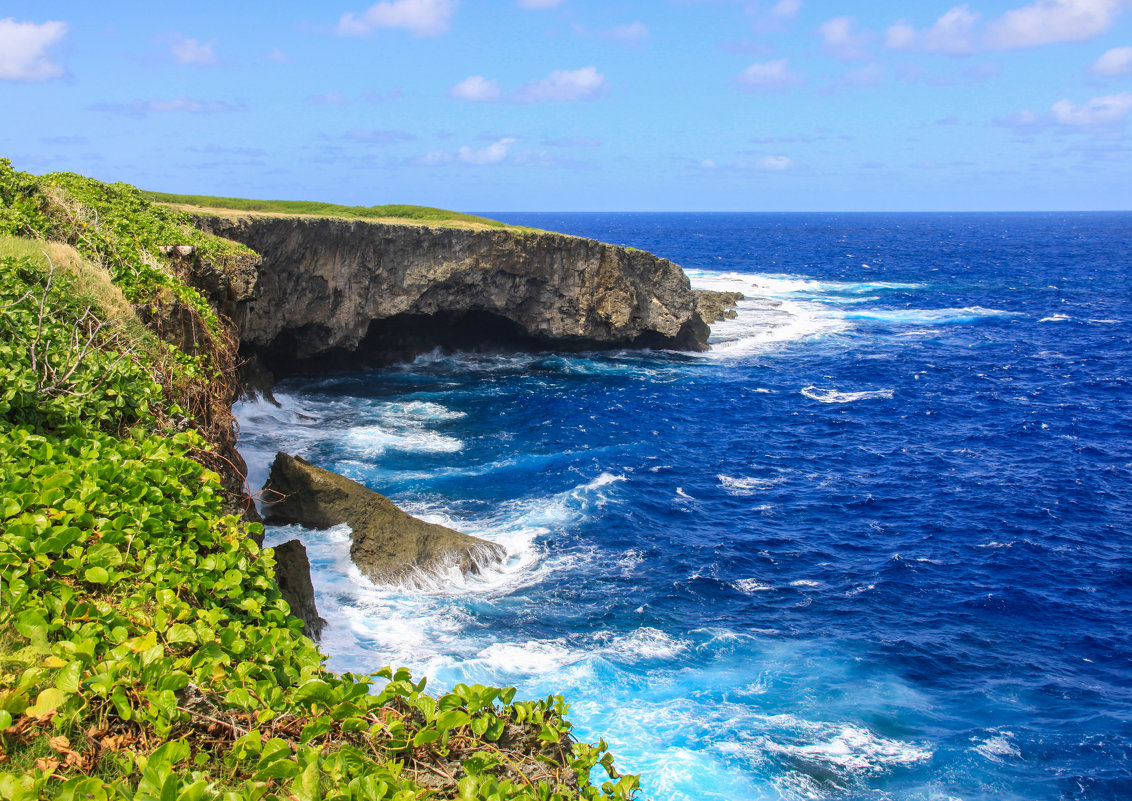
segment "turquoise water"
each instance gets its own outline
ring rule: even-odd
[[[440,688],[462,681],[514,684],[525,696],[565,693],[581,736],[609,741],[621,767],[644,773],[644,797],[655,799],[1115,799],[1132,797],[1132,654],[1127,644],[1132,597],[1132,355],[1131,214],[907,215],[522,215],[495,217],[648,249],[682,264],[696,286],[744,290],[738,318],[715,326],[711,353],[433,354],[378,372],[290,379],[279,388],[280,408],[261,401],[237,408],[253,482],[261,482],[274,450],[284,449],[364,482],[418,515],[502,543],[510,555],[505,565],[480,577],[434,576],[411,588],[373,586],[348,563],[348,531],[270,530],[274,543],[300,533],[312,556],[320,610],[331,622],[323,641],[335,669],[368,671],[389,663],[409,665]]]

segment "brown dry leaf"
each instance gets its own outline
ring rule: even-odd
[[[52,749],[58,752],[64,752],[70,749],[71,744],[68,738],[64,736],[57,736],[49,739],[49,744]]]
[[[35,765],[36,768],[46,773],[54,772],[59,767],[60,763],[58,760],[51,757],[44,757],[36,760]]]
[[[100,746],[103,751],[113,753],[121,750],[122,737],[113,735],[103,738],[100,742]]]

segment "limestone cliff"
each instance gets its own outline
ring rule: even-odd
[[[332,218],[245,216],[198,218],[202,229],[246,244],[264,257],[256,299],[247,304],[240,329],[243,349],[260,357],[269,368],[284,372],[368,363],[379,365],[409,358],[434,348],[473,349],[484,347],[569,350],[610,347],[648,347],[705,350],[709,329],[699,313],[686,275],[676,264],[646,252],[558,234],[507,229],[478,229],[389,224]]]

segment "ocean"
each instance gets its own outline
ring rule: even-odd
[[[514,685],[522,698],[564,694],[581,739],[608,741],[621,769],[643,773],[641,797],[658,801],[797,799],[1130,799],[1132,787],[1132,214],[523,214],[490,214],[498,219],[646,249],[683,265],[695,287],[742,290],[737,318],[714,325],[710,353],[428,354],[407,365],[360,373],[287,379],[277,387],[278,407],[261,400],[236,407],[253,486],[260,486],[275,450],[285,450],[363,482],[414,514],[505,545],[510,558],[497,569],[475,577],[439,576],[414,589],[372,585],[348,561],[348,530],[268,529],[268,545],[300,535],[312,559],[318,606],[330,623],[321,644],[335,670],[369,672],[387,664],[407,665],[440,690],[462,681]]]

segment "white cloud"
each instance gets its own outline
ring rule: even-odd
[[[177,36],[170,47],[170,51],[179,64],[210,65],[216,63],[217,58],[213,51],[215,39],[205,43],[201,43],[194,39]]]
[[[1093,98],[1084,104],[1079,106],[1066,99],[1059,101],[1053,105],[1052,112],[1054,120],[1064,125],[1079,127],[1106,127],[1121,123],[1132,111],[1132,92],[1122,92],[1117,94]]]
[[[782,171],[790,169],[794,166],[794,162],[788,157],[784,155],[767,155],[756,161],[754,165],[757,169],[769,171]]]
[[[604,85],[604,76],[593,65],[575,70],[555,70],[545,79],[527,84],[516,91],[514,99],[520,102],[559,101],[577,101],[593,99],[600,93]]]
[[[1035,131],[1045,126],[1048,121],[1030,109],[1014,112],[992,120],[993,124],[1003,127],[1010,128],[1020,132],[1026,132]]]
[[[836,58],[846,60],[863,60],[869,57],[867,49],[871,36],[867,33],[854,32],[852,16],[838,16],[827,21],[818,28],[818,32],[821,36],[826,50]]]
[[[481,149],[473,149],[468,146],[463,146],[459,148],[457,156],[459,161],[470,164],[481,165],[497,164],[501,162],[508,156],[508,147],[517,140],[513,137],[505,137]]]
[[[618,26],[598,33],[603,37],[629,45],[639,45],[650,38],[650,32],[647,26],[637,20],[632,23]]]
[[[490,80],[478,75],[473,75],[458,83],[449,90],[449,96],[456,99],[478,102],[493,102],[501,99],[502,93],[498,81],[492,79]]]
[[[780,91],[803,83],[803,78],[789,67],[787,58],[770,61],[754,63],[737,76],[736,80],[740,88],[752,91]]]
[[[274,47],[269,53],[264,56],[265,60],[281,63],[288,63],[291,59],[287,54],[278,47]]]
[[[992,45],[1000,48],[1009,49],[1059,42],[1081,42],[1107,31],[1120,13],[1124,0],[1037,0],[1030,4],[1007,12],[989,26],[989,39]]]
[[[1105,76],[1120,76],[1132,74],[1132,46],[1109,49],[1091,64],[1090,69],[1094,74]]]
[[[700,167],[704,169],[714,169],[717,167],[717,163],[712,159],[703,159],[700,163]]]
[[[522,8],[531,9],[547,9],[555,7],[561,4],[564,0],[518,0],[517,5]]]
[[[942,15],[923,35],[923,48],[927,51],[959,55],[973,53],[975,49],[974,38],[974,27],[981,15],[970,10],[968,5],[960,5],[952,8]]]
[[[796,16],[802,6],[801,0],[779,0],[770,10],[769,14],[773,18],[781,20],[791,19]]]
[[[904,20],[900,20],[886,28],[885,34],[885,43],[886,47],[896,50],[909,50],[915,45],[918,34],[915,28]]]
[[[29,22],[17,22],[11,17],[0,20],[0,79],[13,81],[36,82],[52,79],[64,74],[63,67],[51,59],[48,49],[64,37],[67,31],[67,23],[59,21],[50,21],[38,24]]]
[[[441,34],[448,30],[450,18],[456,10],[457,0],[384,0],[371,6],[359,15],[349,12],[343,14],[336,29],[339,35],[360,36],[368,35],[378,28],[399,28],[408,30],[417,36],[429,36]]]

